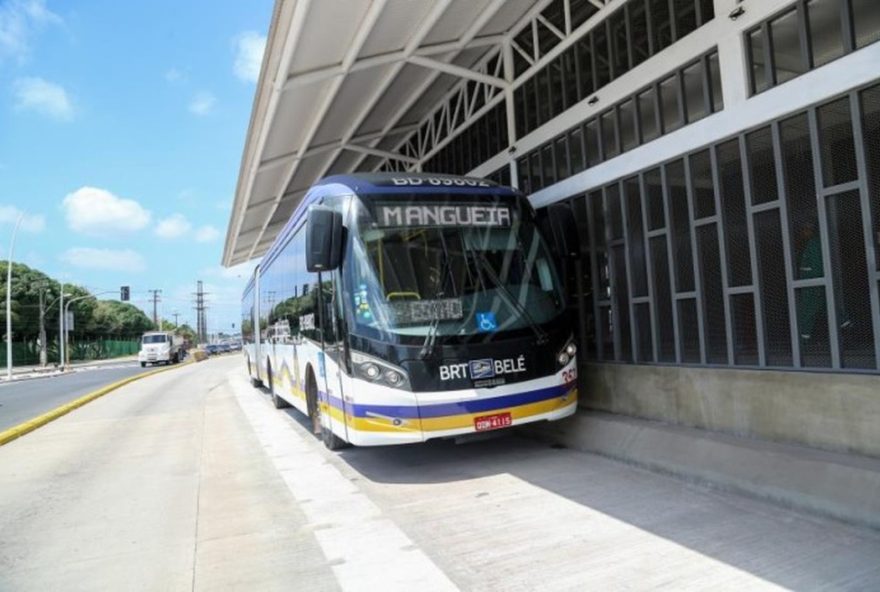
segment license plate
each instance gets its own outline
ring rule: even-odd
[[[510,426],[512,425],[512,417],[510,412],[505,413],[496,414],[478,417],[474,419],[475,431],[483,431],[497,429]]]

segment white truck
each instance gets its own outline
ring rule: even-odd
[[[171,332],[164,332],[157,331],[145,333],[141,340],[141,347],[138,356],[141,367],[145,367],[148,363],[153,364],[161,362],[168,364],[180,362],[184,356],[184,341],[182,337]]]

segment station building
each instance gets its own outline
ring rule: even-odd
[[[723,448],[730,459],[738,443],[769,442],[783,459],[793,445],[834,454],[870,459],[880,458],[880,42],[880,2],[873,0],[277,0],[223,256],[226,266],[262,256],[311,184],[329,174],[357,171],[424,171],[484,177],[522,189],[537,208],[567,202],[578,221],[582,258],[566,268],[566,283],[581,345],[582,415],[568,426],[570,440],[587,448],[675,472],[712,477],[754,491],[736,468],[703,467],[685,451],[690,441]],[[626,445],[649,429],[663,429],[667,439],[689,434],[677,455]],[[776,497],[804,501],[805,487],[787,497],[771,485]]]

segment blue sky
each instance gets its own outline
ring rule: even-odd
[[[248,269],[223,270],[219,264],[262,52],[272,10],[272,0],[151,0],[147,3],[110,0],[0,0],[0,256],[6,257],[13,224],[20,211],[26,214],[15,246],[15,259],[100,292],[130,284],[133,302],[145,308],[148,289],[163,289],[162,310],[169,319],[174,310],[194,325],[191,295],[199,278],[210,293],[209,330],[228,330],[233,322],[238,326],[238,300]]]

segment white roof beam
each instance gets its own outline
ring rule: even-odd
[[[340,140],[309,148],[301,157],[296,151],[268,159],[260,163],[259,170],[261,172],[289,164],[295,160],[307,158],[315,155],[334,150],[343,148],[343,144]],[[356,136],[351,139],[351,142],[356,144],[373,140],[384,137],[397,135],[414,131],[418,129],[419,124],[408,124],[410,125],[401,126],[394,128],[386,135],[382,130]]]
[[[372,96],[365,102],[365,106],[354,120],[348,131],[342,139],[342,143],[348,143],[396,78],[406,63],[405,59],[413,54],[446,11],[452,0],[439,0],[421,23],[404,50],[405,54],[404,60],[398,61],[389,71]],[[397,112],[397,115],[392,118],[393,122],[383,128],[380,138],[386,136],[389,130],[393,128],[412,103],[408,100]],[[322,178],[338,156],[338,152],[326,162],[327,163],[318,174],[318,178]],[[422,83],[410,97],[413,101],[425,91],[427,87]],[[356,163],[355,167],[368,155],[364,154]],[[438,74],[433,74],[426,79],[432,81]]]
[[[459,48],[463,48],[474,39],[479,32],[504,4],[504,0],[492,0],[461,38],[459,41]],[[439,76],[440,72],[435,70],[425,80],[421,85],[412,92],[410,96],[400,109],[398,109],[395,115],[391,117],[386,125],[385,131],[392,129],[435,80]],[[357,168],[363,160],[363,157],[354,163],[351,170],[357,170]],[[405,138],[400,144],[401,146],[406,142]]]
[[[373,155],[404,162],[411,164],[417,163],[419,159],[406,156],[399,153],[380,149],[352,144],[344,144],[341,149],[360,153],[368,155]]]
[[[247,167],[244,191],[238,195],[249,196],[253,188],[259,163],[266,145],[269,131],[272,127],[283,90],[282,78],[286,78],[292,61],[294,51],[299,41],[310,6],[310,0],[302,0],[294,5],[290,28],[287,34],[269,100],[265,119],[260,129],[256,147],[253,158]],[[237,242],[244,219],[244,212],[246,208],[239,208],[240,213],[235,224],[235,232],[231,234],[232,242],[225,251],[230,253],[237,250]]]
[[[368,57],[356,61],[347,69],[341,64],[324,67],[292,75],[287,79],[284,86],[285,90],[304,86],[339,76],[343,76],[349,73],[389,64],[406,58],[405,52],[401,50]]]
[[[473,71],[463,67],[420,56],[412,56],[406,60],[410,63],[456,76],[495,86],[503,89],[507,87],[507,82],[502,79],[492,76]]]
[[[420,56],[425,56],[480,47],[498,45],[504,41],[505,36],[501,34],[479,37],[474,39],[464,46],[457,40],[418,48],[413,54]],[[319,82],[338,76],[342,76],[347,73],[342,64],[328,66],[291,75],[286,80],[283,87],[284,91],[305,86]],[[390,64],[406,58],[406,50],[399,50],[360,59],[354,62],[349,69],[348,73]]]
[[[537,20],[540,22],[561,40],[565,40],[566,34],[561,31],[556,27],[547,19],[541,14],[537,15]]]
[[[471,49],[479,47],[494,46],[501,44],[505,40],[505,35],[500,34],[488,35],[475,38],[463,46],[459,40],[455,40],[443,43],[422,47],[415,51],[415,55],[425,56],[454,51],[460,51],[464,49]]]
[[[347,72],[355,60],[379,16],[384,8],[387,0],[373,0],[356,33],[343,59],[342,68]],[[302,142],[298,153],[305,153],[330,107],[335,99],[345,77],[340,75],[334,79],[325,93],[322,101]],[[275,213],[287,187],[295,174],[301,160],[295,160],[287,174],[283,176],[282,183],[276,192],[276,200],[265,221],[261,232],[251,248],[250,255],[252,257],[258,246],[266,229]]]

